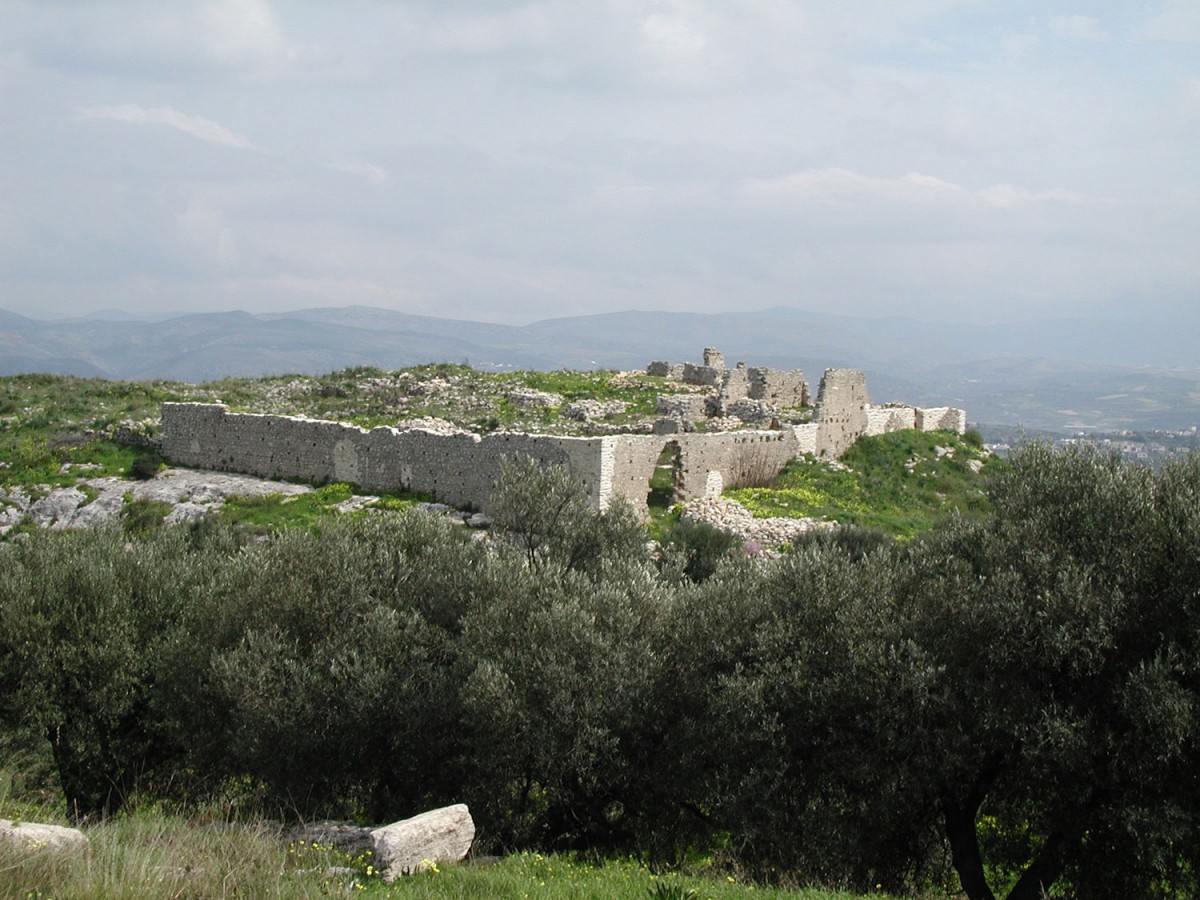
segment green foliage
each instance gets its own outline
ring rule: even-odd
[[[733,534],[704,522],[679,519],[666,531],[660,543],[662,550],[662,564],[666,566],[676,565],[686,577],[696,583],[705,581],[712,576],[731,551],[742,548],[742,542]]]
[[[68,807],[74,817],[105,816],[120,808],[139,777],[149,777],[174,750],[163,737],[161,711],[154,711],[151,686],[156,682],[160,650],[176,636],[171,625],[186,597],[177,579],[188,579],[188,560],[180,532],[127,546],[123,534],[113,531],[87,531],[54,535],[40,533],[4,550],[4,565],[0,567],[0,723],[47,740]]]
[[[491,520],[496,530],[507,535],[522,552],[531,567],[554,565],[573,570],[597,572],[607,558],[632,558],[641,553],[645,542],[644,533],[631,507],[617,497],[603,513],[591,507],[584,484],[563,466],[544,463],[526,455],[504,460],[489,500]]]
[[[130,499],[121,509],[121,522],[127,532],[141,534],[161,528],[166,517],[172,510],[172,504],[162,501],[156,501],[140,499]]]
[[[129,476],[138,480],[148,480],[154,477],[164,466],[163,458],[156,452],[144,452],[138,454],[129,468]]]
[[[1200,508],[1184,513],[1180,497],[1194,498],[1200,476],[1194,462],[1159,476],[1110,455],[1081,449],[1055,452],[1045,445],[1029,445],[1012,457],[1012,468],[991,486],[995,517],[979,524],[953,523],[914,547],[915,577],[904,595],[907,634],[922,652],[928,671],[937,673],[921,712],[937,756],[922,762],[921,778],[932,787],[964,888],[971,897],[988,897],[985,866],[1020,873],[1008,897],[1039,897],[1042,886],[1065,879],[1076,896],[1184,896],[1195,892],[1196,850],[1183,835],[1200,823],[1196,794],[1177,786],[1197,761],[1197,682],[1184,673],[1195,656],[1196,580],[1189,598],[1173,591],[1180,534],[1194,540]],[[977,826],[984,815],[998,834],[1031,833],[1030,842],[985,842],[994,857],[983,859]]]
[[[988,505],[983,489],[987,473],[1003,467],[1003,462],[986,455],[972,440],[945,432],[919,432],[911,430],[860,438],[836,464],[807,457],[795,460],[768,487],[734,489],[726,493],[759,516],[816,517],[851,525],[875,528],[898,537],[909,538],[924,531],[951,512],[974,517],[984,515]],[[976,460],[984,465],[978,475],[967,464]]]
[[[0,547],[0,745],[7,761],[49,759],[75,815],[109,815],[130,798],[216,802],[254,814],[356,817],[385,822],[452,801],[469,803],[482,847],[637,852],[657,867],[708,857],[740,876],[906,893],[1033,899],[1045,889],[1069,897],[1191,897],[1199,891],[1200,737],[1200,454],[1155,473],[1100,453],[1029,445],[990,480],[991,510],[972,518],[951,515],[929,534],[904,543],[864,528],[810,536],[779,560],[752,559],[682,525],[661,569],[646,560],[643,532],[626,508],[597,513],[565,470],[517,458],[505,468],[493,530],[519,542],[496,547],[420,512],[340,517],[247,542],[218,520],[131,536],[119,532],[43,533]],[[886,445],[863,452],[906,459],[920,447]],[[347,486],[328,486],[322,504],[349,495]]]
[[[634,861],[622,860],[599,864],[564,855],[514,854],[489,865],[437,866],[387,885],[366,868],[372,864],[321,845],[284,844],[270,824],[240,825],[216,819],[202,809],[187,816],[141,812],[89,828],[90,848],[87,854],[25,853],[0,845],[0,895],[31,900],[48,897],[153,900],[164,897],[256,897],[295,900],[351,894],[401,898],[488,898],[557,897],[584,900],[642,900],[659,887],[716,900],[755,897],[767,900],[856,900],[851,894],[810,890],[788,890],[749,886],[718,874],[677,876],[668,880]]]

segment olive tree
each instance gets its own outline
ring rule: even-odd
[[[955,522],[914,547],[912,576],[897,596],[902,630],[933,675],[923,702],[914,708],[914,722],[929,749],[911,760],[919,779],[930,786],[963,889],[972,900],[991,900],[1001,886],[1011,900],[1034,900],[1061,881],[1078,897],[1151,895],[1194,889],[1192,836],[1200,821],[1194,782],[1198,713],[1196,624],[1197,578],[1197,545],[1196,461],[1159,476],[1107,453],[1031,445],[1013,456],[1011,469],[991,486],[993,517],[979,526]]]
[[[0,719],[11,728],[24,728],[47,742],[71,816],[79,819],[114,814],[138,784],[143,784],[182,752],[168,725],[171,711],[163,708],[159,687],[170,675],[167,662],[173,646],[188,639],[182,624],[199,571],[224,553],[198,548],[184,528],[132,542],[116,530],[32,534],[26,542],[5,547],[0,565]]]

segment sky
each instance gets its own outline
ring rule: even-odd
[[[112,308],[134,312],[273,311],[359,304],[421,314],[512,323],[632,309],[731,313],[785,306],[835,314],[985,322],[1072,316],[1196,318],[1200,307],[1200,3],[1190,0],[536,0],[0,0],[0,307],[41,319]]]

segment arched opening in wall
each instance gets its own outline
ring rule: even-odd
[[[682,453],[678,442],[670,441],[665,445],[658,458],[649,482],[649,491],[647,497],[647,505],[652,512],[668,510],[678,499],[682,486]]]

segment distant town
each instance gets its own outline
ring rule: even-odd
[[[1015,445],[1024,440],[1035,439],[1049,440],[1058,448],[1074,445],[1089,445],[1119,451],[1124,459],[1139,462],[1155,468],[1172,459],[1182,458],[1189,452],[1200,448],[1200,428],[1196,425],[1180,430],[1130,430],[1083,432],[1067,435],[1025,430],[1010,426],[978,426],[985,437],[985,447],[1003,456]]]

